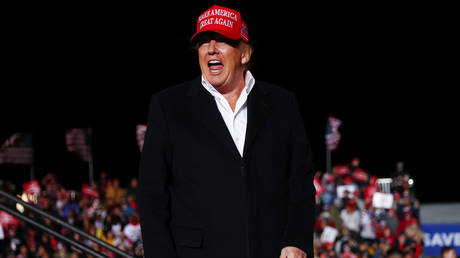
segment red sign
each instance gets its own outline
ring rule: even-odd
[[[26,194],[31,195],[35,194],[39,194],[41,190],[40,186],[37,180],[32,180],[34,181],[27,182],[23,184],[23,189]]]
[[[314,184],[314,185],[316,192],[316,198],[319,198],[321,195],[325,190],[321,183],[319,179],[315,177],[313,182]]]
[[[336,168],[336,172],[337,174],[342,176],[350,174],[350,170],[348,166],[346,165],[337,165]]]
[[[86,196],[97,198],[99,198],[99,193],[88,185],[87,184],[83,184],[82,187],[82,193]]]
[[[8,225],[17,226],[18,224],[18,219],[6,212],[0,210],[0,223],[5,229]]]
[[[368,179],[368,174],[363,170],[358,168],[358,169],[355,170],[353,174],[353,177],[356,181],[361,182],[366,182]]]

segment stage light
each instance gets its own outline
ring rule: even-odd
[[[408,181],[408,183],[411,187],[414,183],[414,181],[411,177]]]

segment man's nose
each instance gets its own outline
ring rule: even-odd
[[[216,40],[211,40],[209,43],[208,50],[208,54],[212,55],[217,54],[219,50],[218,49],[216,43],[217,43]]]

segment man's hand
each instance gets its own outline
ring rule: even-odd
[[[307,258],[307,256],[305,252],[298,248],[290,246],[286,247],[284,247],[281,251],[280,258]]]

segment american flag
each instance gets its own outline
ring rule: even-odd
[[[241,35],[247,40],[249,40],[249,34],[246,23],[244,21],[242,22]]]
[[[90,160],[91,154],[89,143],[89,136],[88,129],[77,128],[73,128],[66,131],[66,139],[67,151],[76,153],[81,159],[87,162],[91,161]]]
[[[3,144],[0,149],[0,164],[10,164],[25,165],[29,165],[33,163],[33,156],[32,137],[32,133],[16,133],[7,139]]]
[[[143,124],[140,124],[136,126],[136,135],[138,144],[141,151],[142,151],[143,146],[144,142],[144,138],[147,128],[147,126]]]
[[[333,151],[337,149],[339,142],[341,138],[340,132],[338,130],[339,126],[341,125],[342,121],[336,118],[329,116],[328,120],[325,137],[328,151]]]

